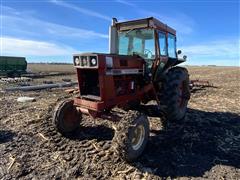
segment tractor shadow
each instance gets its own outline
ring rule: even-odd
[[[87,125],[89,126],[81,126],[75,133],[68,136],[69,139],[81,141],[84,140],[91,140],[96,139],[98,141],[105,141],[112,140],[112,139],[114,135],[114,130],[110,128],[103,125],[99,125],[93,126]]]
[[[179,177],[183,176],[202,177],[206,171],[208,171],[217,164],[232,166],[236,168],[240,168],[240,116],[236,114],[227,112],[208,112],[192,109],[188,109],[187,115],[183,121],[178,123],[173,123],[163,130],[158,131],[154,130],[155,135],[150,137],[148,144],[141,158],[135,163],[132,164],[144,173],[150,167],[150,172],[158,176],[165,177]],[[159,115],[153,105],[145,106],[145,113],[153,117]]]
[[[5,143],[11,141],[14,137],[15,135],[16,137],[16,133],[15,133],[10,130],[0,130],[0,144]]]

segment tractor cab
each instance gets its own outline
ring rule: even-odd
[[[182,52],[176,50],[176,31],[165,24],[154,18],[150,16],[150,18],[141,19],[137,20],[122,22],[118,23],[116,19],[113,19],[112,25],[110,29],[110,53],[114,54],[123,55],[137,55],[145,60],[145,71],[150,74],[155,76],[156,79],[157,74],[161,73],[168,68],[175,65],[185,61],[186,59],[185,55],[183,60],[177,57]]]
[[[131,29],[133,30],[126,31],[122,31],[118,32],[118,54],[123,55],[138,55],[145,59],[148,68],[151,68],[152,63],[156,56],[155,49],[154,30],[150,29]]]

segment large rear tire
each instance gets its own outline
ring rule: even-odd
[[[174,67],[167,72],[165,81],[163,84],[162,94],[160,98],[161,109],[163,110],[166,117],[167,121],[178,121],[184,118],[186,113],[187,109],[188,102],[190,98],[189,77],[189,75],[187,69],[182,67]]]
[[[80,127],[80,123],[82,118],[81,113],[76,108],[73,103],[73,100],[66,100],[61,102],[57,105],[53,115],[53,122],[58,132],[59,132],[64,135],[68,135],[72,133],[77,129]]]
[[[127,112],[127,113],[120,121],[115,132],[115,134],[113,140],[113,145],[116,149],[119,156],[123,159],[130,162],[136,160],[143,152],[145,148],[148,141],[149,135],[149,122],[147,118],[144,114],[142,114],[137,111],[132,111],[132,110]]]

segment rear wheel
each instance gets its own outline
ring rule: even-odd
[[[137,111],[128,111],[128,112],[122,119],[119,123],[113,139],[113,145],[115,146],[120,157],[127,161],[133,161],[137,159],[142,153],[144,150],[148,140],[149,136],[149,123],[147,117]]]
[[[178,121],[184,118],[184,117],[186,113],[188,102],[190,98],[189,79],[189,75],[187,69],[180,67],[174,67],[167,72],[165,83],[164,81],[162,92],[162,96],[160,97],[161,109],[163,109],[165,115],[167,119],[167,120],[174,121]]]
[[[53,122],[56,128],[61,134],[66,135],[67,135],[74,132],[74,131],[80,127],[81,117],[82,119],[81,114],[76,108],[73,103],[73,100],[65,100],[57,105],[55,111],[53,115]]]

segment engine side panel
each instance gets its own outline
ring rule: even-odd
[[[128,102],[134,100],[141,99],[146,91],[151,91],[153,87],[151,86],[145,87],[143,83],[144,71],[144,67],[145,63],[143,59],[137,56],[124,56],[105,54],[97,54],[98,63],[98,67],[95,69],[89,68],[77,68],[78,79],[79,83],[80,95],[79,99],[82,99],[82,101],[78,100],[76,101],[77,105],[81,106],[85,106],[85,108],[90,109],[96,111],[103,111],[104,109],[108,109],[119,104],[123,105]],[[101,106],[94,104],[95,103],[100,103]],[[89,104],[85,103],[89,100]],[[88,104],[88,106],[85,105]]]

